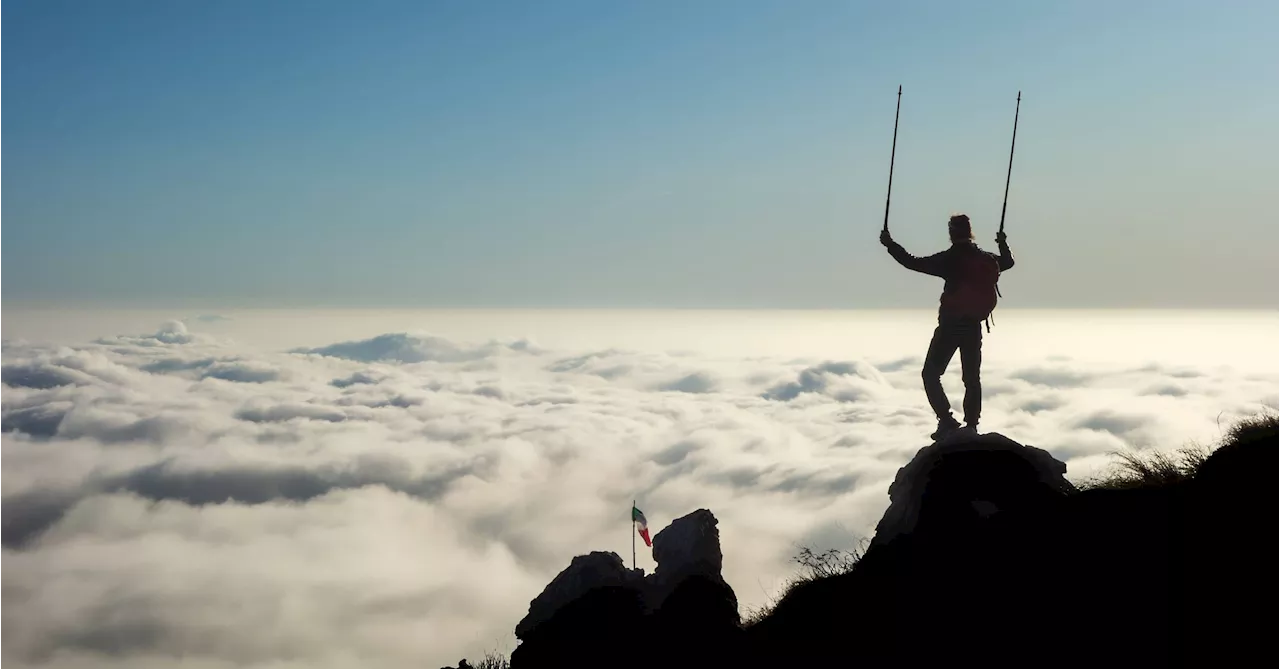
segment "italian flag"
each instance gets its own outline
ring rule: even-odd
[[[637,529],[640,536],[644,541],[646,546],[652,546],[647,525],[647,521],[643,513],[633,505],[632,514],[632,519]]]

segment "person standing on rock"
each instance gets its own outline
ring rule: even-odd
[[[894,259],[905,268],[945,279],[938,314],[938,322],[928,349],[922,371],[922,378],[927,399],[938,420],[938,428],[930,437],[937,440],[963,428],[952,414],[951,406],[942,386],[941,379],[954,355],[959,349],[965,394],[963,404],[965,419],[964,429],[976,432],[982,406],[980,374],[983,323],[990,327],[990,316],[999,295],[997,284],[1000,273],[1013,267],[1014,261],[1003,232],[997,233],[998,255],[982,250],[974,243],[970,220],[967,215],[957,214],[950,217],[948,227],[951,247],[928,257],[914,257],[891,237],[886,227],[879,238]]]

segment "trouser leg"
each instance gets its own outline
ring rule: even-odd
[[[966,424],[977,425],[982,411],[981,365],[982,361],[982,336],[981,323],[976,323],[971,328],[967,327],[958,339],[965,394],[963,405]]]
[[[951,408],[941,382],[941,377],[945,372],[958,346],[956,338],[951,330],[940,325],[935,330],[927,352],[922,372],[922,378],[926,395],[932,409],[940,421],[951,417]]]

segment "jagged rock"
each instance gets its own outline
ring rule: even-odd
[[[516,636],[522,641],[510,658],[515,669],[530,667],[625,666],[634,658],[640,667],[644,656],[620,653],[638,638],[664,637],[684,654],[663,659],[666,666],[704,666],[725,660],[725,646],[740,635],[737,595],[721,576],[722,560],[716,517],[707,509],[700,509],[674,521],[653,537],[653,556],[657,564],[654,574],[644,576],[641,570],[629,570],[615,553],[596,552],[577,557],[531,602],[529,614],[517,625]],[[702,651],[716,649],[710,656]]]
[[[736,597],[720,576],[721,555],[714,516],[702,509],[683,518],[654,538],[658,573],[617,586],[593,588],[559,608],[526,636],[511,657],[512,667],[703,667],[850,666],[885,667],[972,664],[988,667],[1071,669],[1100,661],[1108,666],[1247,666],[1269,650],[1269,617],[1258,615],[1275,553],[1270,472],[1280,458],[1275,421],[1213,454],[1192,480],[1128,488],[1075,490],[1063,477],[1065,467],[1046,453],[994,434],[925,448],[899,472],[877,539],[848,573],[797,583],[764,619],[742,630],[736,626]],[[655,610],[652,590],[663,578],[678,581]],[[615,555],[596,564],[607,573],[626,572]],[[636,644],[660,650],[636,652]]]
[[[1005,510],[1023,508],[1037,503],[1048,496],[1060,496],[1075,492],[1075,488],[1065,477],[1066,465],[1042,449],[1022,445],[996,432],[965,439],[933,444],[920,450],[911,461],[900,469],[889,489],[890,505],[877,525],[870,548],[884,545],[898,537],[915,533],[923,519],[929,525],[944,527],[960,521],[992,517]]]
[[[652,555],[657,564],[654,577],[664,578],[678,572],[698,572],[719,575],[722,568],[723,559],[719,542],[718,521],[708,509],[699,509],[680,518],[674,520],[653,537]]]
[[[652,630],[674,649],[679,649],[679,656],[667,658],[666,665],[683,667],[738,666],[736,650],[741,634],[737,595],[724,580],[721,572],[723,561],[716,518],[708,509],[700,509],[675,520],[653,538],[653,555],[657,565],[653,574],[646,578],[649,607],[654,610]]]
[[[723,559],[717,526],[718,521],[708,509],[700,509],[673,521],[653,537],[652,555],[657,565],[652,575],[646,577],[647,600],[650,610],[660,608],[667,596],[684,580],[692,576],[701,576],[723,583],[722,570]],[[736,597],[733,605],[736,611]]]
[[[645,585],[642,570],[629,570],[617,553],[596,551],[588,554],[574,557],[569,566],[559,573],[530,604],[529,612],[515,627],[515,637],[522,639],[540,625],[550,619],[567,604],[581,597],[593,589],[608,587],[618,587],[641,591]]]

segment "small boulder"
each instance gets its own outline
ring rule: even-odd
[[[933,444],[920,450],[911,461],[900,469],[889,489],[890,505],[877,525],[869,549],[883,546],[899,536],[927,534],[931,528],[956,529],[967,521],[982,520],[1010,510],[1026,510],[1052,498],[1060,498],[1077,490],[1065,477],[1066,465],[1042,449],[1022,445],[999,434],[992,433],[969,438]]]
[[[681,582],[693,576],[704,577],[728,587],[721,574],[723,562],[717,526],[718,521],[708,509],[700,509],[673,521],[653,538],[652,556],[657,564],[653,574],[646,578],[647,599],[649,610],[660,608],[664,601]],[[728,594],[734,597],[733,608],[737,609],[736,597],[729,588]]]

